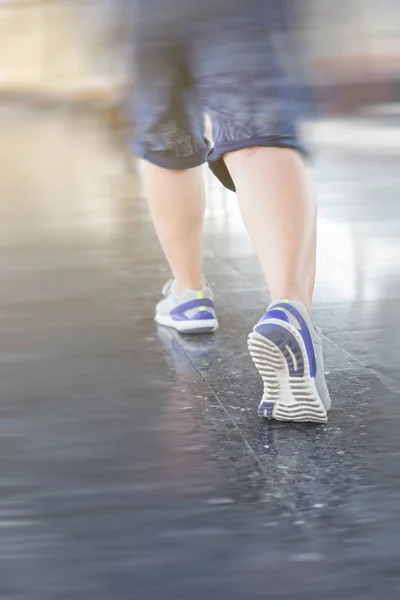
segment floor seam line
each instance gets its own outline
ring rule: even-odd
[[[265,470],[260,459],[254,449],[249,442],[238,425],[234,421],[230,413],[223,404],[220,399],[218,395],[210,384],[197,367],[193,362],[190,357],[182,346],[181,347],[185,355],[188,360],[200,377],[217,401],[222,410],[226,413],[230,421],[238,432],[243,440],[246,446],[251,452],[260,468],[264,472]]]

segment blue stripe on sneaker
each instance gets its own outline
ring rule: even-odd
[[[291,331],[285,327],[272,322],[267,319],[267,320],[257,325],[255,331],[259,333],[272,342],[280,349],[285,358],[289,371],[291,377],[304,377],[304,360],[302,351],[298,341]]]
[[[215,317],[210,311],[204,310],[202,310],[193,315],[190,320],[195,320],[193,321],[200,320],[210,320],[215,319]]]
[[[214,309],[214,304],[212,300],[207,298],[200,299],[194,299],[185,303],[178,305],[169,313],[173,320],[178,321],[192,320],[195,317],[189,318],[184,314],[189,310],[198,309],[200,313],[200,309],[205,306]],[[215,318],[213,314],[210,318]],[[202,313],[207,311],[201,311]],[[205,317],[201,317],[202,319]]]
[[[316,362],[313,344],[311,335],[307,324],[305,320],[297,309],[289,303],[279,304],[275,305],[271,311],[267,311],[267,314],[278,308],[281,308],[291,313],[297,320],[301,328],[299,332],[302,336],[307,352],[310,369],[310,376],[315,378],[316,372]]]
[[[267,311],[262,318],[261,321],[272,318],[275,319],[279,319],[289,323],[289,318],[284,311],[285,310],[279,309],[275,309],[275,307],[271,308],[273,309]]]

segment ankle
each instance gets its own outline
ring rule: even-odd
[[[188,289],[198,291],[203,290],[206,286],[206,280],[203,274],[199,277],[179,278],[175,278],[175,290],[178,295],[180,295]]]

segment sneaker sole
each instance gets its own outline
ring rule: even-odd
[[[315,380],[311,377],[306,349],[300,333],[291,325],[278,320],[271,319],[268,327],[264,327],[264,335],[254,331],[249,335],[248,346],[251,357],[263,380],[264,386],[264,394],[258,409],[258,415],[263,418],[294,422],[327,423],[327,412],[315,386]],[[302,376],[290,376],[289,361],[292,365],[302,365]]]
[[[218,329],[218,322],[216,319],[200,320],[176,321],[169,316],[159,315],[155,315],[155,322],[160,325],[167,327],[172,328],[181,333],[192,334],[212,333]]]

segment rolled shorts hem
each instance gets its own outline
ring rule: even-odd
[[[202,165],[206,162],[206,158],[209,152],[210,145],[208,144],[204,150],[192,155],[183,157],[169,156],[161,151],[142,151],[137,148],[137,155],[155,165],[164,168],[174,170],[183,170],[197,167]]]
[[[234,192],[236,191],[234,183],[223,159],[224,155],[231,152],[250,147],[268,147],[291,148],[307,156],[309,155],[306,150],[294,135],[276,135],[274,136],[267,136],[260,138],[253,138],[244,140],[240,140],[228,142],[217,142],[213,148],[207,155],[207,161],[211,170],[226,188]]]

